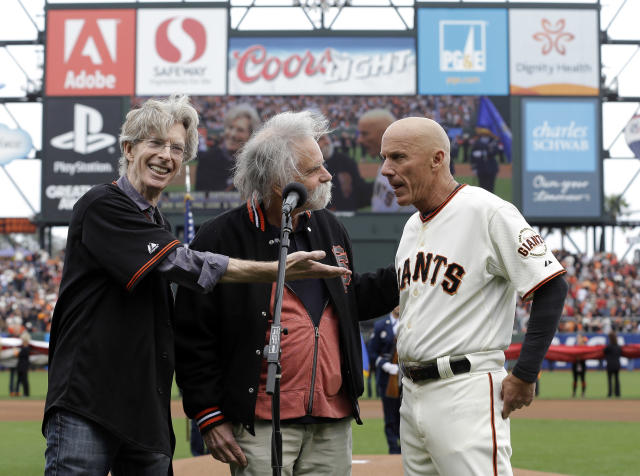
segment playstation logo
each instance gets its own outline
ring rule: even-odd
[[[74,111],[73,130],[62,134],[51,139],[50,143],[53,147],[64,150],[70,150],[83,155],[87,155],[112,145],[116,142],[116,136],[101,132],[103,127],[103,118],[98,110],[82,104],[74,104]]]

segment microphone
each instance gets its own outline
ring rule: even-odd
[[[282,210],[283,214],[290,214],[292,210],[304,204],[307,199],[307,191],[304,185],[297,182],[292,182],[285,186],[282,193],[283,201]]]

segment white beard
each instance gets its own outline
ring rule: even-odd
[[[327,206],[331,199],[331,194],[332,182],[327,182],[320,185],[313,190],[309,193],[307,201],[304,208],[308,210],[319,210],[323,209]]]

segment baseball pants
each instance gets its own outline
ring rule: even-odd
[[[500,397],[501,383],[508,373],[501,368],[494,371],[477,371],[439,380],[415,383],[403,377],[403,395],[400,413],[400,431],[403,463],[405,475],[412,476],[441,475],[475,475],[512,476],[510,460],[511,454],[509,419],[503,420],[501,415],[503,403]]]

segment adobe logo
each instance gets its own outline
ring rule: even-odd
[[[133,89],[135,10],[60,10],[48,12],[47,47],[47,72],[46,87],[48,95],[116,95],[131,94]]]
[[[158,27],[155,36],[155,46],[159,57],[168,62],[173,63],[191,63],[201,58],[205,51],[207,43],[207,37],[205,27],[198,20],[191,18],[184,18],[180,21],[176,16],[163,21]],[[189,39],[184,38],[185,33]]]
[[[84,19],[69,19],[64,21],[64,62],[68,63],[72,53],[82,56],[87,56],[93,64],[103,64],[105,59],[115,64],[117,53],[117,27],[120,20],[114,19],[98,19],[94,21],[88,22]]]

